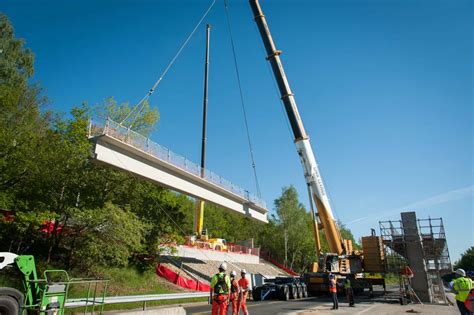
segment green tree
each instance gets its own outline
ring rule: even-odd
[[[278,216],[277,221],[281,229],[281,232],[283,236],[284,254],[284,262],[288,267],[293,268],[300,262],[304,255],[308,255],[307,249],[312,246],[314,253],[314,242],[311,233],[311,220],[309,215],[303,205],[299,202],[296,190],[293,186],[283,188],[281,197],[275,200],[275,208]]]
[[[151,108],[148,101],[144,101],[140,106],[134,107],[136,106],[130,107],[128,102],[118,104],[116,100],[112,97],[109,97],[95,107],[95,111],[96,115],[100,120],[104,120],[108,118],[118,123],[123,123],[123,125],[143,135],[148,136],[155,130],[157,122],[159,121],[160,116],[157,108]]]
[[[40,157],[47,142],[46,133],[48,129],[49,114],[42,115],[40,109],[46,100],[40,96],[40,89],[36,86],[28,85],[28,81],[34,73],[33,63],[34,59],[33,55],[29,49],[24,48],[24,41],[19,39],[15,38],[13,28],[5,15],[0,14],[0,112],[0,208],[11,208],[13,201],[13,190],[25,180],[35,168],[34,161]]]
[[[473,271],[474,269],[474,246],[472,246],[464,252],[461,256],[461,257],[455,264],[455,269],[461,268],[467,271]]]
[[[33,75],[34,71],[33,62],[34,64],[34,57],[32,53],[29,49],[24,48],[24,41],[20,39],[15,38],[14,34],[14,30],[6,15],[0,13],[0,104],[6,107],[17,104],[20,97],[25,90],[28,89],[28,79]]]
[[[117,266],[115,267],[127,266],[130,258],[134,252],[140,251],[142,244],[144,233],[148,226],[143,222],[132,212],[127,208],[121,208],[108,202],[103,208],[92,209],[68,208],[71,219],[69,226],[69,236],[65,243],[65,248],[69,250],[70,256],[69,266],[77,267],[85,271],[89,271],[97,266]]]

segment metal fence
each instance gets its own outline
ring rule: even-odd
[[[121,296],[105,297],[102,301],[102,298],[97,298],[96,305],[103,304],[107,305],[108,304],[129,303],[134,302],[143,302],[145,307],[147,302],[153,301],[168,300],[209,297],[209,292],[187,292],[185,293],[157,294],[144,295],[126,296]],[[70,308],[90,306],[90,307],[95,303],[91,299],[81,298],[75,299],[68,299],[65,304],[65,308]]]
[[[90,123],[89,130],[89,137],[102,135],[106,135],[127,144],[148,154],[194,175],[201,177],[207,181],[216,185],[241,197],[256,205],[266,209],[266,205],[265,201],[246,190],[234,184],[213,172],[207,169],[202,169],[201,166],[191,161],[180,155],[173,152],[168,148],[150,140],[150,139],[112,120],[107,119],[104,125]]]

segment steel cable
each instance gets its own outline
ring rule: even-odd
[[[144,107],[145,101],[149,99],[156,89],[164,77],[168,72],[175,62],[183,50],[195,33],[216,2],[216,0],[213,0],[208,8],[198,22],[192,31],[180,47],[175,55],[171,60],[159,78],[152,87],[147,93],[132,109],[120,123],[121,126],[141,104],[140,110],[135,114],[135,117],[130,124],[129,128],[131,127]]]
[[[244,118],[244,122],[246,130],[247,138],[250,154],[257,192],[259,198],[261,198],[261,194],[260,189],[258,178],[256,170],[256,167],[251,140],[245,104],[242,87],[238,65],[236,54],[234,41],[230,18],[230,9],[229,11],[227,0],[225,0],[224,3],[228,29],[230,37],[234,63],[239,90],[242,110]]]

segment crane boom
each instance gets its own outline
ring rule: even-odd
[[[316,205],[317,211],[323,227],[325,231],[330,251],[339,255],[343,253],[343,241],[333,216],[332,210],[326,192],[310,142],[310,140],[304,128],[303,123],[298,111],[294,95],[291,90],[289,83],[286,77],[280,57],[281,51],[277,50],[273,40],[265,17],[262,11],[258,0],[250,0],[250,5],[267,53],[266,59],[270,62],[273,73],[276,79],[283,103],[293,132],[295,145],[303,167],[305,179],[311,190],[313,199]]]

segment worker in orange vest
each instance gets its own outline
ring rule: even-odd
[[[239,309],[237,313],[238,315],[241,308],[244,315],[249,315],[248,310],[246,304],[247,299],[250,288],[250,283],[248,279],[246,277],[246,273],[247,273],[245,269],[241,269],[241,278],[238,282],[239,288],[240,288],[239,295]]]
[[[231,285],[230,294],[230,301],[232,305],[232,315],[237,315],[238,313],[239,293],[239,288],[238,281],[234,278],[236,277],[236,273],[237,272],[233,271],[230,274]]]
[[[330,273],[332,274],[329,274],[329,293],[331,294],[333,302],[333,305],[332,310],[337,310],[338,308],[337,288],[337,282],[334,274]]]

